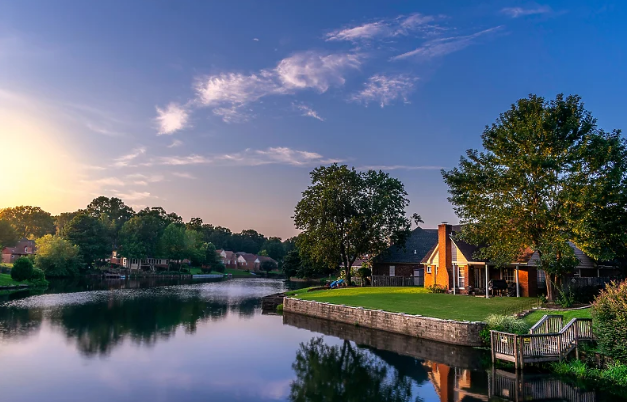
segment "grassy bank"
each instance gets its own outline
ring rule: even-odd
[[[627,388],[627,365],[616,363],[609,364],[606,369],[599,369],[588,366],[584,362],[577,360],[572,361],[556,363],[551,364],[551,368],[556,374],[577,379],[578,380],[598,385],[605,389],[610,389],[615,386],[614,392],[622,395]]]
[[[21,282],[17,282],[12,279],[10,274],[0,274],[0,286],[13,286],[21,284],[19,283]]]
[[[515,298],[501,297],[488,299],[466,296],[428,293],[423,287],[365,287],[363,288],[351,288],[324,290],[309,292],[297,291],[295,296],[301,299],[375,309],[412,314],[417,314],[436,318],[472,321],[483,321],[489,314],[500,314],[529,304],[532,299],[526,298]]]
[[[523,318],[526,323],[531,326],[538,322],[544,315],[561,315],[565,318],[563,320],[564,324],[568,323],[572,318],[591,318],[591,308],[575,310],[538,310],[531,313]]]

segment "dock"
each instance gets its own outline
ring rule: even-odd
[[[538,363],[564,360],[574,350],[578,359],[578,348],[580,342],[593,340],[592,323],[591,319],[574,318],[564,326],[562,315],[546,315],[530,329],[529,334],[515,334],[490,330],[492,361],[500,360],[513,362],[516,369],[522,369],[526,363]]]

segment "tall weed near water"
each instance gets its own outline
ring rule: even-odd
[[[524,320],[508,315],[500,315],[492,314],[487,317],[486,322],[490,330],[493,330],[518,334],[523,334],[528,332],[530,328],[528,324]]]
[[[622,363],[627,363],[627,280],[620,283],[611,283],[607,285],[606,289],[599,294],[592,306],[592,315],[595,326],[595,331],[600,348],[603,353]]]

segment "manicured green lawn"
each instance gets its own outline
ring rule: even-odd
[[[11,275],[7,274],[0,274],[0,286],[11,286],[18,285],[21,283],[12,280]]]
[[[591,309],[587,308],[588,309],[562,311],[560,310],[541,310],[535,311],[524,317],[524,321],[528,323],[529,325],[533,325],[539,321],[544,315],[561,315],[564,317],[563,322],[565,324],[569,322],[573,318],[591,318]]]
[[[491,314],[510,314],[513,309],[528,305],[536,299],[526,298],[498,297],[489,299],[467,296],[428,293],[426,289],[419,287],[365,287],[363,288],[351,288],[324,290],[309,292],[301,290],[296,292],[298,298],[302,299],[374,309],[379,309],[392,312],[400,312],[444,319],[475,321],[481,321]]]

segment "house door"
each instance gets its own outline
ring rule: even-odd
[[[417,286],[424,286],[424,269],[414,269],[414,285]]]
[[[474,281],[473,286],[476,288],[484,288],[485,286],[485,277],[484,270],[480,268],[474,268]]]

